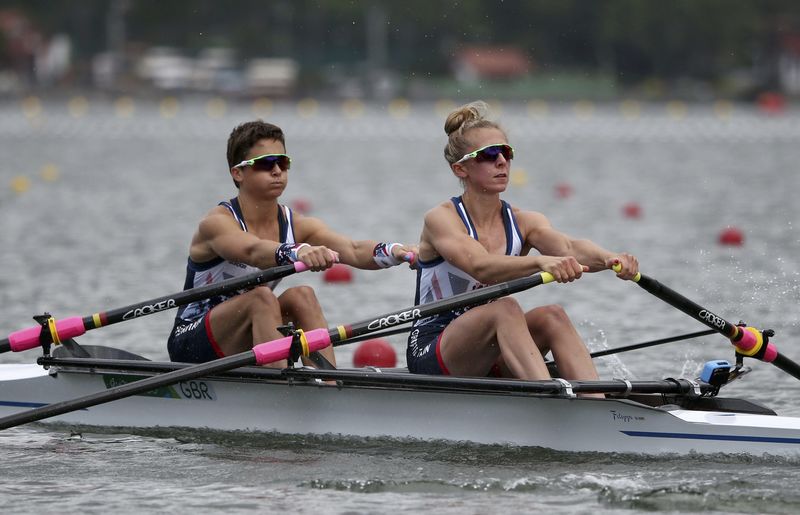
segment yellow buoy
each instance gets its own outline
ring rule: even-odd
[[[206,110],[207,114],[210,118],[219,118],[225,115],[227,107],[225,100],[218,97],[216,97],[209,100],[206,106]]]
[[[410,104],[408,100],[401,98],[397,98],[390,101],[388,107],[388,111],[391,117],[396,118],[405,118],[409,115],[410,111]]]
[[[42,106],[41,102],[39,98],[34,96],[28,96],[22,100],[22,108],[24,115],[28,118],[35,118],[42,114]]]
[[[666,107],[668,113],[671,118],[679,119],[683,119],[686,115],[688,110],[685,102],[679,101],[670,101]]]
[[[30,189],[30,180],[25,176],[16,176],[12,179],[10,184],[13,191],[18,194],[24,193]]]
[[[53,182],[59,179],[59,170],[57,166],[51,163],[44,165],[41,170],[40,174],[43,180],[47,182]]]
[[[510,176],[510,181],[513,186],[520,187],[525,186],[528,182],[528,178],[527,174],[524,170],[520,169],[512,169]]]
[[[160,113],[163,118],[174,118],[177,114],[179,110],[179,104],[178,100],[174,97],[166,97],[161,101],[160,106]]]
[[[527,111],[529,116],[535,118],[546,117],[549,112],[549,106],[547,102],[542,100],[532,100],[527,103]]]
[[[252,106],[252,111],[258,116],[265,116],[270,114],[273,108],[273,103],[270,99],[263,97],[254,100]]]
[[[81,118],[88,112],[89,104],[88,100],[82,96],[77,96],[70,99],[67,106],[70,114],[73,118]]]
[[[300,116],[304,118],[310,118],[316,115],[318,110],[319,104],[315,99],[311,98],[305,98],[307,99],[300,100],[297,105],[297,109]]]
[[[114,104],[116,115],[121,118],[127,118],[131,117],[134,113],[135,109],[135,105],[133,99],[127,96],[122,96],[116,100]]]
[[[357,99],[349,99],[344,101],[341,108],[344,115],[348,118],[357,118],[362,116],[364,112],[365,108],[364,103]]]

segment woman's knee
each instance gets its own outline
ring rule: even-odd
[[[265,310],[274,310],[279,311],[279,305],[278,300],[274,293],[270,288],[264,287],[258,287],[241,295],[248,300],[248,305],[253,312],[261,313]]]
[[[558,329],[572,324],[571,321],[562,306],[554,304],[536,308],[530,311],[525,315],[528,322],[529,326],[541,329],[553,328]]]
[[[286,304],[303,307],[318,305],[318,301],[313,288],[303,285],[302,286],[298,286],[287,289],[281,296],[281,301]]]
[[[506,322],[510,320],[524,320],[525,314],[518,302],[514,298],[508,297],[504,297],[490,304],[493,314],[499,321]]]

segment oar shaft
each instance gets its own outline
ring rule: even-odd
[[[673,342],[685,340],[713,334],[717,332],[716,330],[706,330],[702,331],[658,339],[640,343],[592,352],[590,355],[593,358],[605,356],[628,351],[641,349]]]
[[[43,335],[48,343],[58,342],[79,336],[90,330],[160,312],[169,309],[190,304],[196,301],[244,289],[249,289],[306,269],[302,262],[270,268],[240,277],[172,294],[83,317],[71,317],[53,321],[50,330],[42,334],[43,327],[38,325],[14,332],[7,338],[0,340],[0,353],[11,351],[17,352],[30,349],[41,345]]]
[[[59,415],[146,392],[150,390],[211,374],[223,372],[236,368],[255,364],[255,358],[252,352],[246,352],[206,363],[150,377],[85,396],[80,398],[51,404],[5,417],[0,418],[0,430],[5,429]]]
[[[714,330],[729,338],[736,336],[738,330],[736,326],[726,320],[680,294],[656,280],[649,277],[643,274],[641,276],[637,283],[641,287],[660,299],[664,301]]]
[[[250,351],[127,384],[83,397],[42,407],[0,419],[0,430],[108,402],[205,375],[223,372],[242,366],[271,363],[289,357],[294,339],[293,335],[256,345]],[[425,305],[411,307],[351,325],[328,329],[323,328],[299,333],[299,339],[305,355],[354,336],[409,322],[425,317],[504,296],[553,281],[553,276],[545,271],[535,275],[484,288]]]
[[[637,284],[650,293],[731,340],[739,353],[775,364],[780,369],[800,380],[800,365],[778,352],[776,347],[766,339],[762,339],[762,333],[752,327],[740,327],[730,322],[709,310],[667,287],[658,281],[643,274],[639,274],[634,280]]]
[[[352,324],[338,327],[329,331],[330,339],[333,345],[337,346],[358,336],[399,325],[460,308],[484,303],[494,299],[529,289],[539,285],[548,283],[554,280],[552,275],[546,272],[541,272],[533,275],[482,288],[430,303],[410,307],[402,310]]]

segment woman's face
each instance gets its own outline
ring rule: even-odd
[[[497,153],[494,160],[486,160],[485,156],[471,157],[461,162],[452,165],[453,173],[463,181],[467,191],[471,190],[484,193],[499,193],[505,191],[509,182],[510,170],[510,160],[502,153]],[[466,134],[466,138],[471,144],[467,152],[470,153],[488,146],[498,144],[507,145],[507,138],[501,130],[496,128],[477,128],[470,131]]]
[[[246,187],[248,191],[275,198],[279,197],[287,187],[288,172],[276,164],[271,170],[256,169],[252,166],[245,166],[233,169],[234,179],[238,180],[241,188]],[[245,157],[246,160],[269,154],[285,154],[285,147],[280,141],[271,139],[261,139],[249,151]]]

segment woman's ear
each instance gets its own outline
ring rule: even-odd
[[[243,176],[242,170],[239,166],[234,168],[230,168],[230,174],[232,178],[235,182],[240,183],[242,182]]]
[[[464,167],[461,163],[456,163],[458,164],[453,164],[451,165],[451,169],[454,175],[462,179],[466,178],[467,174],[467,173]]]

